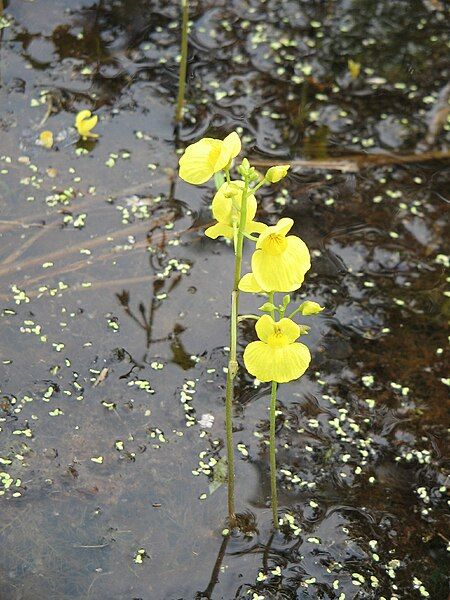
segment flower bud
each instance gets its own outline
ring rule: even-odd
[[[242,161],[241,165],[238,166],[237,170],[240,175],[249,182],[257,180],[258,178],[255,168],[250,165],[248,159],[244,158]]]
[[[280,165],[276,166],[270,167],[267,171],[265,175],[265,180],[271,183],[277,183],[286,176],[289,169],[291,165]]]
[[[314,315],[324,310],[324,308],[320,306],[317,302],[311,301],[306,301],[301,304],[300,309],[300,313],[304,316],[309,316]]]
[[[259,306],[259,310],[266,312],[272,312],[276,310],[277,310],[277,308],[273,303],[269,302],[265,302],[260,308]]]
[[[289,294],[288,294],[283,297],[283,307],[286,308],[289,304],[291,300],[291,298]]]

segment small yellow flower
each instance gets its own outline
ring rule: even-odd
[[[256,244],[256,248],[252,258],[252,273],[244,275],[238,287],[243,291],[288,292],[298,289],[303,282],[305,274],[310,268],[310,255],[306,244],[297,236],[286,236],[293,224],[293,220],[289,218],[281,218],[275,226],[267,227],[261,234]]]
[[[187,182],[196,185],[204,183],[210,179],[215,173],[223,169],[229,165],[232,159],[236,157],[241,151],[241,142],[237,133],[233,132],[223,140],[211,138],[203,138],[197,142],[188,146],[179,161],[179,174],[182,179]]]
[[[47,130],[40,132],[39,139],[40,145],[41,145],[48,149],[51,149],[53,145],[54,141],[52,132],[48,130]]]
[[[289,169],[291,165],[280,165],[274,166],[269,168],[266,173],[264,179],[271,183],[277,183],[286,176]]]
[[[297,379],[307,370],[311,359],[310,350],[303,344],[295,342],[301,333],[300,326],[290,319],[284,318],[277,322],[269,315],[264,315],[256,322],[256,332],[260,341],[251,342],[245,349],[243,357],[245,366],[249,373],[263,382],[273,381],[283,383]]]
[[[223,183],[214,196],[211,206],[214,218],[219,222],[205,230],[205,235],[213,239],[222,236],[231,239],[234,237],[234,230],[238,227],[240,220],[240,213],[244,183],[242,180],[235,180],[228,183]],[[257,210],[257,202],[254,195],[250,194],[247,198],[247,207],[245,232],[249,234],[256,232],[260,233],[267,227],[265,224],[253,221]]]
[[[75,125],[79,135],[84,140],[89,138],[94,139],[99,137],[98,134],[92,132],[92,130],[96,125],[98,121],[98,115],[92,115],[91,111],[87,110],[81,110],[77,115],[75,121]]]

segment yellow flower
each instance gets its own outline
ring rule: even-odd
[[[281,218],[275,226],[267,227],[261,234],[256,244],[256,248],[252,258],[252,273],[244,275],[238,287],[243,291],[288,292],[298,289],[303,282],[305,274],[310,269],[310,255],[307,246],[298,236],[286,236],[293,224],[293,220],[289,218]]]
[[[351,59],[348,59],[348,69],[353,79],[357,79],[360,73],[361,68],[361,64]]]
[[[75,125],[78,132],[81,138],[85,140],[89,138],[99,138],[98,134],[92,132],[92,130],[96,125],[98,121],[98,116],[96,115],[92,116],[91,111],[87,110],[81,110],[77,115],[75,121]]]
[[[290,319],[284,318],[277,322],[269,315],[264,315],[256,322],[256,332],[260,341],[251,342],[245,349],[243,357],[245,366],[249,373],[254,376],[262,382],[275,381],[279,383],[283,383],[297,379],[307,370],[311,359],[310,350],[303,344],[294,342],[301,334],[300,326]]]
[[[274,166],[269,168],[266,173],[264,179],[271,183],[277,183],[286,176],[289,169],[291,165],[280,165]]]
[[[233,158],[237,156],[241,150],[241,142],[237,133],[233,132],[226,137],[223,141],[218,139],[210,138],[203,138],[197,142],[188,146],[179,161],[180,168],[179,173],[180,177],[185,181],[189,183],[198,185],[206,182],[217,172],[227,167]]]
[[[39,137],[39,141],[41,145],[48,149],[52,148],[54,142],[53,138],[53,134],[50,130],[45,130],[40,133]]]
[[[223,183],[215,195],[211,206],[214,218],[219,222],[208,228],[204,234],[215,240],[219,235],[233,240],[234,235],[233,223],[238,227],[240,220],[240,213],[244,183],[242,180],[236,180],[229,183]],[[253,221],[257,210],[257,202],[254,195],[250,194],[247,198],[247,207],[245,232],[249,234],[256,232],[260,233],[267,227],[265,224]]]

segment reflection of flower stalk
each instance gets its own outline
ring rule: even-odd
[[[271,386],[270,413],[270,436],[269,440],[270,468],[271,492],[271,501],[274,525],[278,530],[278,515],[277,492],[276,452],[275,439],[276,408],[277,392],[277,382],[272,381]]]
[[[233,393],[234,379],[238,371],[237,353],[238,298],[239,294],[238,286],[241,277],[244,231],[246,223],[247,213],[247,200],[249,183],[246,177],[244,184],[244,188],[242,194],[240,217],[235,246],[235,260],[234,281],[231,296],[230,348],[226,386],[226,418],[227,463],[228,503],[228,511],[231,528],[235,526],[236,522],[234,503],[234,454],[232,420]],[[229,174],[227,169],[227,179],[229,179]]]
[[[271,492],[271,502],[274,526],[278,530],[278,513],[277,490],[276,463],[276,444],[275,439],[276,411],[277,389],[277,381],[271,381],[271,393],[269,417],[269,450],[270,470]],[[274,292],[269,292],[269,301],[274,307]],[[273,319],[275,316],[275,310],[271,310],[271,315]]]
[[[187,64],[188,42],[188,28],[189,8],[189,4],[188,0],[181,0],[182,18],[181,50],[181,57],[179,69],[179,84],[175,119],[176,118],[177,124],[182,120],[186,82]]]

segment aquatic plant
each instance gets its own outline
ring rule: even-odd
[[[317,302],[305,301],[285,317],[291,298],[285,293],[281,304],[275,305],[275,293],[296,291],[302,285],[306,272],[311,268],[310,255],[306,244],[297,236],[288,234],[294,223],[291,218],[281,218],[273,227],[254,220],[257,212],[256,192],[264,185],[277,183],[287,175],[290,165],[271,166],[262,177],[245,157],[237,168],[240,179],[231,179],[230,173],[234,160],[241,151],[241,140],[234,131],[224,139],[204,138],[186,148],[179,162],[179,176],[187,182],[196,185],[204,184],[215,175],[217,190],[210,205],[216,222],[205,230],[205,235],[213,239],[223,237],[233,241],[235,259],[233,285],[231,295],[230,347],[226,381],[225,420],[227,456],[228,512],[231,527],[236,525],[234,497],[234,458],[232,416],[234,381],[238,372],[237,347],[237,334],[238,322],[244,319],[255,319],[258,341],[251,342],[244,350],[243,361],[247,371],[261,382],[271,382],[270,417],[270,449],[271,499],[274,524],[278,528],[276,473],[275,429],[277,390],[278,385],[300,378],[308,367],[311,359],[310,350],[296,339],[308,333],[309,327],[294,322],[293,317],[299,313],[305,316],[313,315],[323,310]],[[240,291],[266,295],[267,301],[258,309],[268,314],[239,316],[238,303]],[[244,240],[248,240],[256,246],[251,259],[252,271],[242,276],[242,267]]]

